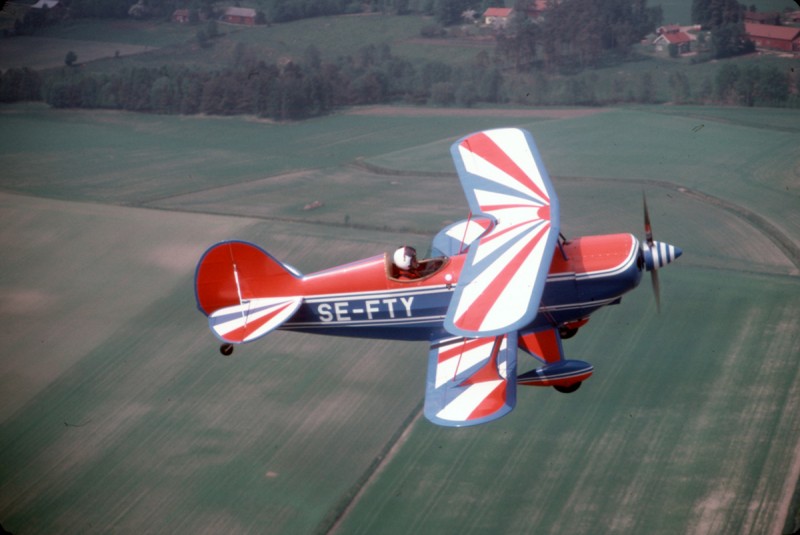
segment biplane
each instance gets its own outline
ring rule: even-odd
[[[480,424],[502,417],[515,408],[517,385],[550,386],[563,393],[573,392],[594,373],[591,363],[565,358],[562,340],[574,336],[599,308],[620,303],[622,296],[639,285],[644,271],[650,272],[658,306],[658,270],[681,255],[680,248],[653,239],[644,193],[645,241],[627,233],[566,239],[559,231],[559,202],[530,132],[515,127],[475,132],[453,143],[451,152],[469,208],[469,217],[444,228],[433,239],[430,258],[417,261],[413,250],[407,247],[311,274],[305,275],[254,244],[230,240],[212,246],[202,255],[195,273],[195,290],[198,309],[207,316],[210,328],[221,341],[220,352],[229,356],[236,344],[250,343],[277,329],[311,334],[429,342],[429,354],[424,409],[425,416],[435,424],[457,427]],[[540,366],[518,374],[517,359],[519,350],[538,359]]]

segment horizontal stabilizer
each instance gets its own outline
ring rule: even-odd
[[[231,343],[237,343],[250,342],[267,334],[281,325],[295,313],[303,301],[303,297],[282,297],[278,298],[258,298],[245,301],[240,304],[220,309],[212,313],[209,317],[209,325],[215,335],[224,341]]]
[[[504,416],[514,408],[516,400],[516,370],[517,332],[507,335],[475,339],[455,338],[433,342],[430,349],[424,415],[433,423],[444,426],[457,427],[481,424]]]

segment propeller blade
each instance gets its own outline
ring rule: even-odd
[[[643,190],[642,194],[643,196],[644,217],[645,231],[646,237],[646,241],[649,246],[653,246],[653,237],[648,208],[647,206],[645,194]]]
[[[658,275],[658,270],[653,270],[649,273],[651,273],[651,278],[652,286],[655,298],[657,311],[660,315],[660,285]]]

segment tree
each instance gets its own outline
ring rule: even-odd
[[[562,0],[551,5],[542,26],[543,39],[543,48],[546,64],[550,67],[556,66],[562,69],[571,65],[581,67],[597,65],[602,58],[611,54],[618,56],[627,56],[632,46],[661,22],[662,16],[661,7],[647,7],[646,0],[606,0],[602,2],[591,0]]]
[[[470,0],[436,0],[434,7],[434,16],[437,22],[445,26],[456,24],[460,22],[462,13],[470,7]]]
[[[498,33],[496,47],[498,56],[504,58],[506,62],[513,65],[516,72],[528,70],[536,59],[540,31],[538,25],[533,22],[525,15],[515,13],[507,29]]]
[[[692,4],[691,13],[692,22],[700,25],[705,28],[713,29],[726,24],[740,22],[743,8],[737,0],[693,0]]]
[[[196,38],[197,42],[201,48],[209,48],[212,44],[205,30],[200,29],[196,33]]]
[[[740,73],[740,69],[736,64],[726,63],[719,69],[715,78],[715,95],[717,100],[723,103],[730,103],[734,102],[736,98],[735,91]]]
[[[41,100],[42,78],[38,72],[25,67],[23,68],[10,68],[0,75],[0,102],[32,101]]]
[[[711,33],[711,44],[713,56],[718,59],[722,58],[735,56],[751,52],[755,49],[753,43],[748,39],[744,29],[743,23],[727,23],[714,28]]]
[[[646,103],[653,103],[655,100],[655,86],[652,74],[648,71],[641,74],[639,82],[639,94],[638,96],[639,102]]]
[[[454,84],[449,82],[441,82],[432,84],[430,100],[432,104],[443,106],[448,106],[455,102],[456,94],[456,89]]]
[[[790,94],[790,80],[788,75],[775,66],[766,66],[760,70],[760,75],[757,84],[757,88],[758,102],[768,106],[783,105],[787,102]]]
[[[752,65],[748,65],[741,69],[738,77],[734,85],[734,90],[737,95],[740,104],[750,107],[754,105],[757,97],[758,83],[760,73],[758,67]]]
[[[684,104],[690,100],[690,89],[689,80],[686,74],[681,71],[676,71],[670,75],[668,80],[671,92],[672,101],[677,104]]]
[[[77,54],[73,51],[71,50],[66,53],[66,55],[64,61],[67,66],[72,67],[76,62],[78,58]]]

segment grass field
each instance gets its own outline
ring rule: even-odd
[[[0,242],[5,250],[0,285],[0,317],[5,325],[0,371],[0,524],[13,533],[255,532],[274,533],[791,533],[797,526],[792,498],[800,473],[800,361],[800,260],[792,254],[800,241],[797,112],[673,107],[607,109],[593,113],[479,110],[440,112],[375,109],[287,125],[238,119],[169,117],[49,110],[39,106],[0,107]],[[685,256],[662,274],[662,312],[658,316],[646,282],[616,307],[601,311],[565,348],[569,356],[593,362],[596,375],[570,397],[541,389],[524,389],[511,416],[477,429],[439,429],[420,417],[427,352],[426,344],[347,340],[278,333],[223,359],[191,294],[194,264],[206,246],[225,237],[253,240],[306,273],[410,242],[424,250],[442,223],[465,216],[465,205],[446,150],[453,139],[470,131],[505,124],[530,128],[555,181],[562,208],[562,228],[568,236],[618,231],[642,233],[641,192],[646,190],[656,237],[683,247]],[[314,199],[324,203],[317,211],[301,209]]]

